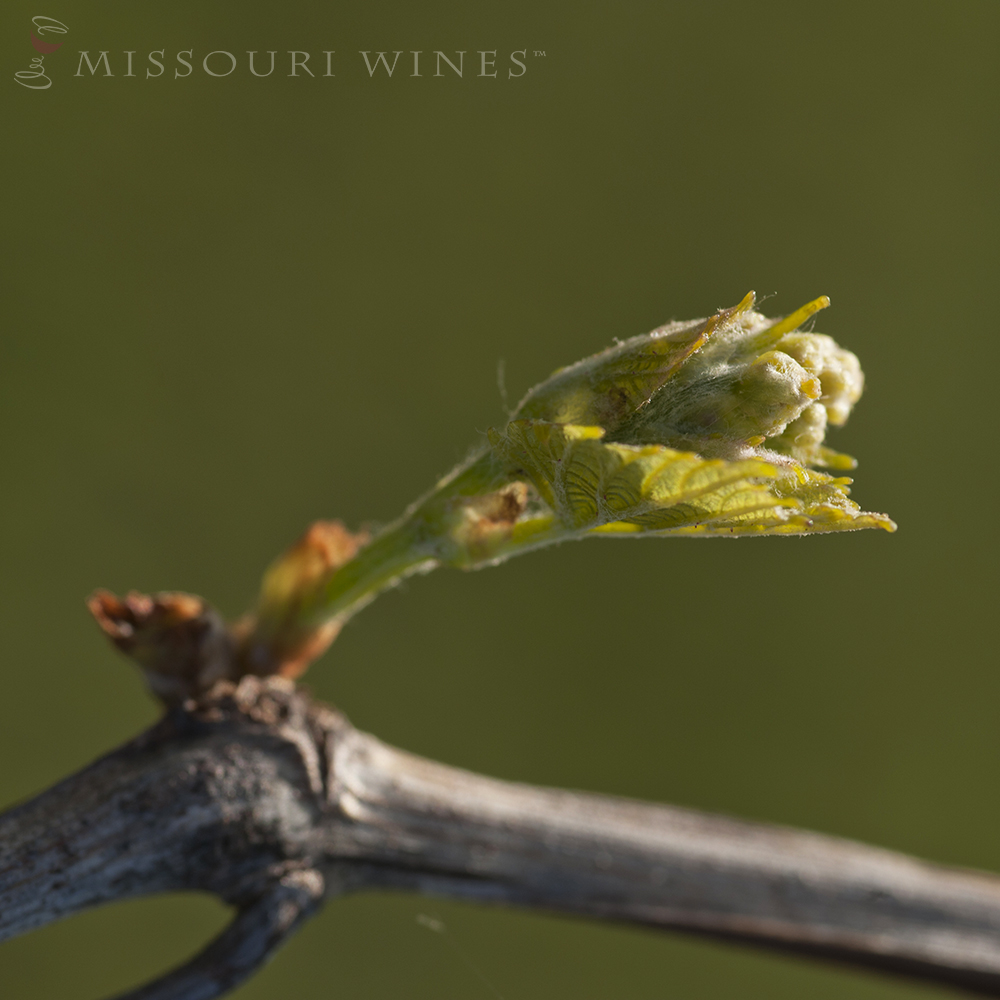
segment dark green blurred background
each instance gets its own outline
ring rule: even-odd
[[[548,550],[474,576],[442,571],[384,597],[353,622],[308,678],[315,691],[382,738],[427,756],[508,778],[669,801],[859,838],[945,862],[1000,870],[996,642],[996,294],[999,6],[994,2],[910,3],[383,3],[57,2],[44,9],[16,2],[3,10],[3,320],[0,382],[1,805],[35,793],[148,725],[157,713],[134,672],[100,637],[82,602],[93,587],[194,590],[235,616],[249,604],[265,564],[316,517],[387,522],[504,416],[495,373],[502,358],[512,400],[556,367],[672,318],[703,316],[755,289],[779,315],[825,292],[835,303],[816,326],[861,355],[869,387],[849,426],[830,443],[860,458],[854,498],[897,519],[901,531],[789,540],[596,542]],[[935,990],[658,934],[389,895],[335,901],[238,997],[485,998],[491,994],[415,915],[436,915],[505,998],[898,998]],[[213,900],[180,897],[131,903],[86,915],[0,947],[0,989],[5,997],[94,999],[151,975],[196,948],[227,916]],[[30,63],[29,18],[41,12],[70,26],[63,50],[45,58],[55,85],[45,92],[16,87],[12,73]],[[288,78],[286,50],[336,50],[335,79]],[[369,79],[358,50],[404,50],[395,76]],[[115,77],[73,78],[79,50],[109,50]],[[467,50],[464,78],[431,76],[434,50]],[[216,48],[239,55],[232,77],[209,78],[199,60]],[[280,52],[274,76],[255,80],[245,67],[247,49]],[[478,49],[498,50],[497,79],[478,78]],[[174,53],[194,48],[195,74],[173,80]],[[165,77],[145,80],[147,51],[166,49]],[[525,76],[506,79],[508,52],[524,49]],[[407,77],[412,49],[424,50],[424,78]],[[130,48],[138,77],[123,77]]]

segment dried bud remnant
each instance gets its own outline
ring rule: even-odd
[[[150,596],[132,591],[123,599],[105,590],[97,590],[88,601],[88,607],[101,629],[120,650],[138,663],[151,690],[167,704],[177,704],[201,694],[219,680],[231,677],[233,664],[233,646],[228,630],[219,615],[200,598],[186,593],[166,592]]]

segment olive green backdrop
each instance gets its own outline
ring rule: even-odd
[[[780,315],[825,292],[835,304],[816,324],[860,355],[869,380],[864,400],[832,446],[859,456],[855,499],[898,520],[901,530],[795,540],[592,542],[548,550],[483,573],[440,572],[385,596],[355,620],[308,677],[313,689],[385,740],[457,765],[513,779],[669,801],[851,836],[950,863],[1000,870],[996,642],[996,247],[1000,6],[995,3],[489,3],[139,3],[56,0],[43,10],[19,1],[4,8],[2,23],[3,313],[0,384],[0,800],[6,805],[38,791],[147,726],[157,714],[133,669],[102,640],[82,604],[93,587],[194,590],[235,616],[251,602],[262,568],[314,518],[340,516],[350,525],[390,520],[504,415],[495,372],[502,359],[512,401],[556,367],[672,318],[700,317],[756,289]],[[908,998],[935,990],[678,937],[399,896],[366,896],[331,903],[238,997],[486,998],[491,995],[448,946],[459,944],[505,998]],[[9,997],[96,1000],[182,959],[227,918],[213,900],[176,896],[99,910],[0,947],[0,992]],[[53,88],[28,91],[12,78],[30,62],[29,19],[39,12],[67,22],[64,49],[45,58]],[[358,51],[404,50],[395,75],[369,78]],[[73,77],[81,50],[109,50],[114,77]],[[199,61],[210,50],[233,51],[241,61],[231,77],[210,78]],[[466,50],[464,77],[431,75],[434,50]],[[275,75],[256,80],[245,67],[248,50],[280,52]],[[288,49],[311,51],[316,78],[288,77]],[[496,79],[478,77],[478,50],[498,50]],[[148,51],[166,50],[164,77],[145,79]],[[193,76],[173,78],[179,49],[195,50]],[[450,940],[417,925],[421,912],[445,920]],[[422,78],[412,78],[409,50],[423,50]],[[325,49],[336,50],[333,79],[321,77]],[[125,77],[124,50],[135,50],[134,78]],[[506,55],[526,49],[524,77]]]

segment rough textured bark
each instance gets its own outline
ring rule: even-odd
[[[167,891],[198,889],[216,894],[237,908],[231,926],[187,965],[128,995],[127,1000],[206,1000],[223,994],[253,972],[325,898],[364,888],[388,887],[690,931],[899,973],[1000,997],[1000,877],[939,866],[844,840],[669,807],[498,781],[412,756],[356,730],[337,712],[312,703],[286,680],[247,677],[236,686],[224,683],[200,702],[173,710],[154,728],[51,789],[0,816],[0,941],[103,902]]]

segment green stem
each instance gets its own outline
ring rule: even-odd
[[[454,558],[455,541],[451,535],[451,518],[457,500],[490,492],[506,484],[510,479],[490,450],[478,453],[444,479],[425,497],[412,506],[401,519],[386,528],[333,575],[306,614],[317,623],[335,618],[346,620],[383,590],[416,572],[427,571]]]
[[[307,614],[318,621],[339,618],[345,620],[371,600],[380,592],[415,572],[432,569],[437,563],[432,546],[421,543],[417,526],[410,519],[391,526],[380,534],[351,560],[337,571],[320,594],[318,602]]]

